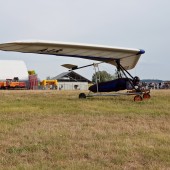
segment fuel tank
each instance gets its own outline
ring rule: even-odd
[[[110,92],[115,91],[115,92],[120,90],[124,90],[128,88],[127,86],[129,85],[129,79],[127,78],[120,78],[118,79],[117,79],[105,82],[98,83],[98,92]],[[95,84],[91,86],[90,85],[89,90],[93,92],[97,92],[97,85]]]

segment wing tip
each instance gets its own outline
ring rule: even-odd
[[[142,54],[146,53],[145,52],[145,50],[141,49],[140,50],[137,54],[137,55]]]

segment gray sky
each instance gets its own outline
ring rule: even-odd
[[[170,40],[170,0],[88,0],[19,0],[0,0],[0,43],[21,40],[46,40],[95,44],[124,47],[144,49],[146,52],[140,59],[136,67],[130,72],[134,75],[137,75],[143,79],[148,78],[170,80],[170,55],[167,51],[169,50]],[[87,60],[61,57],[55,56],[32,54],[26,54],[11,52],[4,52],[0,51],[0,59],[19,59],[25,61],[28,69],[34,69],[42,80],[48,76],[53,77],[67,70],[59,65],[67,63],[77,64],[80,66],[92,63],[92,61]],[[90,79],[94,72],[92,68],[87,68],[77,71],[77,72]],[[105,70],[112,74],[115,72],[115,67],[107,64],[102,64],[99,70]]]

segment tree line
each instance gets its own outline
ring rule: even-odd
[[[113,75],[112,75],[106,71],[99,71],[95,73],[92,75],[92,82],[95,83],[96,83],[96,79],[97,80],[101,82],[104,82],[118,78],[117,77],[116,73]]]

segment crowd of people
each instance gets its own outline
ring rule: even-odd
[[[160,83],[154,82],[142,82],[142,87],[145,87],[147,89],[170,89],[170,82],[158,82]]]

